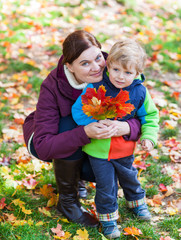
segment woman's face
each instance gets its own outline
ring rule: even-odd
[[[101,81],[102,79],[103,71],[105,67],[105,60],[101,52],[100,48],[99,48],[95,46],[91,46],[91,47],[81,53],[81,55],[75,60],[71,64],[67,63],[66,64],[66,65],[71,73],[73,73],[76,79],[79,83],[84,83],[84,82],[88,83],[92,83]]]

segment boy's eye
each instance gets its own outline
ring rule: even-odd
[[[101,57],[103,56],[99,55],[96,57],[96,61],[101,59]]]
[[[116,68],[112,69],[115,71],[118,71],[118,69]]]
[[[126,72],[126,74],[130,75],[132,73],[130,72]]]

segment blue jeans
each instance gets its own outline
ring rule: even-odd
[[[145,191],[141,187],[140,183],[137,178],[138,171],[132,166],[134,160],[134,156],[133,155],[126,157],[109,161],[105,159],[101,159],[89,156],[90,162],[95,176],[96,184],[96,192],[95,201],[97,212],[101,214],[111,213],[115,212],[118,208],[117,199],[117,193],[118,187],[117,182],[119,179],[119,183],[123,190],[125,197],[127,201],[133,201],[143,199],[145,195]]]

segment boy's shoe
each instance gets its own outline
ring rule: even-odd
[[[144,220],[150,220],[151,218],[151,213],[150,213],[146,204],[146,203],[143,204],[137,207],[133,208],[132,209],[133,212],[139,219]]]
[[[103,233],[106,238],[111,239],[119,238],[120,236],[120,232],[117,226],[117,222],[116,220],[114,221],[101,221],[102,225]]]

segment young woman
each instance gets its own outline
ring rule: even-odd
[[[57,66],[47,77],[42,83],[36,110],[27,117],[23,126],[24,136],[25,142],[28,148],[29,152],[39,159],[46,161],[53,159],[53,163],[56,181],[59,194],[59,199],[57,208],[68,220],[88,226],[94,227],[98,227],[98,221],[91,215],[83,210],[78,199],[78,183],[80,179],[91,181],[95,181],[94,175],[90,166],[89,161],[85,153],[83,153],[81,147],[89,143],[91,138],[102,139],[118,136],[126,135],[125,139],[134,141],[138,140],[140,133],[140,122],[136,119],[129,120],[126,122],[118,122],[118,125],[111,124],[105,128],[105,124],[97,122],[84,126],[77,126],[73,120],[71,114],[71,108],[78,97],[89,82],[97,82],[101,80],[105,65],[105,61],[107,54],[101,52],[101,45],[92,34],[82,30],[78,30],[68,35],[63,44],[63,54],[60,59]]]

